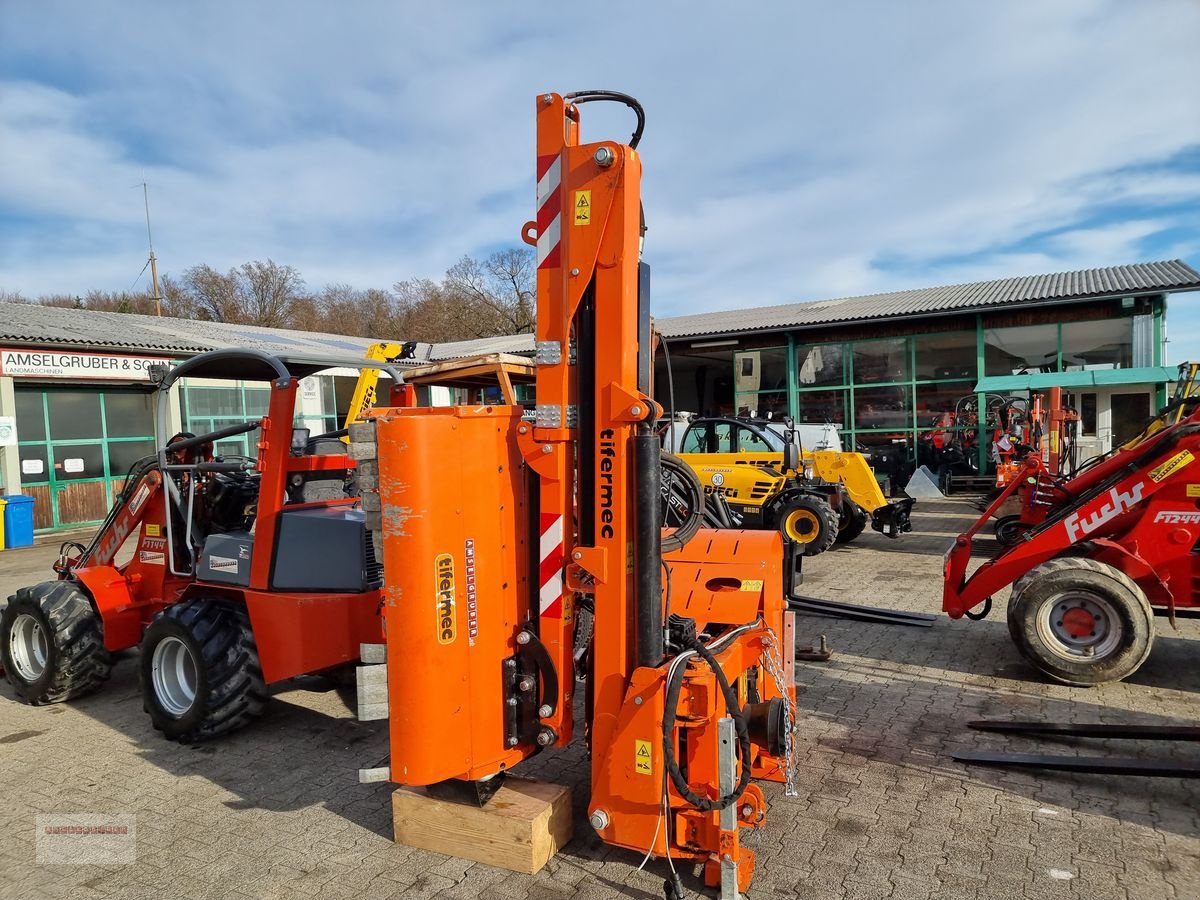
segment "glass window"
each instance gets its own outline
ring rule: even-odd
[[[710,445],[712,452],[725,453],[733,452],[732,431],[732,426],[728,423],[716,423],[713,427],[713,436],[716,441],[710,441]]]
[[[782,446],[772,446],[767,440],[751,429],[747,428],[739,428],[737,432],[739,452],[749,452],[758,453],[777,452],[781,450]]]
[[[741,393],[774,390],[787,390],[787,352],[785,348],[745,351],[735,354],[734,364],[735,370],[735,391]]]
[[[47,392],[51,439],[57,441],[96,438],[103,438],[99,392],[92,391],[55,390]]]
[[[797,348],[798,374],[798,382],[801,387],[829,385],[834,386],[847,384],[845,344],[830,344],[802,345]]]
[[[976,379],[977,375],[976,344],[976,332],[961,332],[918,336],[915,340],[915,376],[917,380],[960,378]]]
[[[245,396],[245,405],[244,414],[253,417],[267,415],[270,398],[270,389],[264,388],[251,388],[247,387],[244,392]]]
[[[854,396],[855,409],[854,423],[855,429],[872,428],[886,428],[911,425],[912,413],[911,386],[906,386],[874,388],[856,388]]]
[[[146,393],[119,392],[106,392],[104,398],[106,428],[108,437],[139,437],[153,434],[152,394]]]
[[[47,450],[45,445],[38,446],[19,446],[19,454],[21,469],[21,481],[23,485],[49,482]]]
[[[111,477],[124,478],[134,463],[141,458],[152,455],[156,452],[155,442],[151,440],[140,441],[111,441],[108,446],[109,458],[109,473]]]
[[[1082,436],[1097,436],[1097,393],[1085,393],[1080,395],[1080,427]]]
[[[916,384],[916,410],[918,427],[933,426],[947,414],[952,414],[958,409],[960,401],[967,397],[974,402],[974,381],[964,381],[933,384]]]
[[[1057,324],[985,330],[985,375],[1006,375],[1030,372],[1051,372],[1057,370],[1058,334]]]
[[[103,444],[97,443],[59,446],[53,448],[54,468],[56,481],[68,481],[104,477]]]
[[[197,386],[193,385],[188,387],[188,411],[191,416],[241,415],[243,413],[241,395],[241,390],[237,388],[224,388]]]
[[[853,346],[853,378],[855,384],[864,383],[893,382],[910,380],[909,352],[907,338],[898,338],[885,340],[856,342]]]
[[[742,393],[737,394],[737,415],[741,417],[778,418],[786,415],[788,410],[787,395],[785,391],[752,394]]]
[[[803,391],[798,394],[797,422],[818,424],[831,423],[841,426],[848,422],[846,406],[847,390],[832,390],[830,391]]]
[[[1132,317],[1097,321],[1064,323],[1062,327],[1063,365],[1066,370],[1128,368],[1132,366],[1133,350],[1133,338]]]
[[[42,441],[46,440],[42,392],[37,389],[26,389],[16,388],[15,393],[15,412],[19,441]]]
[[[705,426],[695,426],[689,428],[684,438],[680,452],[683,453],[701,453],[706,452],[706,437],[708,428]]]

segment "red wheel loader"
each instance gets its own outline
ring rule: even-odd
[[[1056,478],[1038,456],[1032,456],[971,529],[957,537],[945,559],[943,608],[952,618],[987,616],[995,594],[1012,584],[1008,610],[1008,629],[1021,654],[1048,678],[1071,685],[1090,685],[1122,679],[1136,671],[1151,653],[1155,612],[1174,618],[1200,606],[1200,403],[1193,400],[1178,421],[1148,433],[1069,479]],[[1015,543],[968,575],[974,538],[999,508],[1019,490],[1037,507],[1028,514],[1028,526]]]
[[[298,379],[327,367],[381,368],[393,378],[393,402],[401,402],[403,388],[398,371],[378,361],[271,355],[241,348],[204,353],[160,374],[155,408],[158,454],[137,461],[108,517],[88,545],[66,544],[55,568],[59,579],[19,590],[0,614],[0,657],[18,700],[37,705],[68,700],[98,689],[108,678],[117,652],[138,646],[144,705],[155,727],[168,738],[189,741],[224,735],[253,718],[264,706],[268,684],[357,662],[360,644],[381,642],[380,573],[358,499],[345,491],[355,467],[339,432],[313,437],[294,427]],[[237,378],[270,383],[268,415],[210,433],[166,438],[171,386],[183,378]],[[215,442],[257,430],[257,458],[212,456]],[[118,565],[117,556],[129,539],[136,542],[129,560]]]

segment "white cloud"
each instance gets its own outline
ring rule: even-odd
[[[612,86],[642,99],[649,119],[643,145],[649,252],[660,314],[861,293],[949,281],[1131,261],[1159,233],[1174,226],[1171,247],[1195,247],[1196,217],[1178,219],[1169,208],[1200,203],[1200,173],[1166,165],[1200,140],[1194,96],[1177,86],[1200,83],[1200,59],[1190,44],[1200,25],[1200,7],[1191,1],[968,4],[947,2],[732,5],[611,3],[604,10],[483,3],[428,5],[418,13],[394,3],[29,4],[0,5],[0,238],[0,287],[31,293],[127,287],[145,250],[138,182],[150,181],[158,254],[168,271],[205,261],[220,268],[267,256],[297,266],[312,285],[328,280],[382,286],[404,277],[437,275],[464,252],[513,241],[532,212],[534,98],[539,91]],[[589,105],[584,138],[628,135],[629,115]],[[1114,224],[1103,213],[1113,203],[1138,204],[1140,211]]]

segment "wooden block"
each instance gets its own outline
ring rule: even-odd
[[[395,842],[527,874],[537,873],[554,854],[570,840],[573,826],[570,788],[563,786],[509,776],[484,809],[432,798],[423,789],[402,787],[392,794]]]

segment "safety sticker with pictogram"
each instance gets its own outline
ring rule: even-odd
[[[640,774],[652,774],[651,742],[644,740],[635,740],[635,771]]]
[[[590,224],[592,208],[591,203],[591,190],[580,190],[575,192],[574,211],[574,225],[583,225]]]

